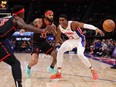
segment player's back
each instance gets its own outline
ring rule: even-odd
[[[8,17],[0,18],[0,40],[4,40],[3,39],[11,37],[15,31],[16,30],[13,24],[13,22],[14,16],[6,16]]]

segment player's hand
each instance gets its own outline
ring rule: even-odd
[[[104,36],[105,35],[103,31],[99,29],[96,29],[96,36],[98,33],[102,36]]]
[[[22,34],[26,31],[24,29],[20,29],[19,33]]]
[[[55,37],[57,35],[56,26],[52,25],[51,28],[52,26],[51,32]]]
[[[50,25],[46,26],[46,28],[44,30],[45,33],[51,33],[52,31],[52,27],[53,26]]]
[[[40,37],[43,38],[47,38],[47,32],[43,33],[42,32]]]
[[[48,27],[47,25],[45,29],[43,29],[43,32],[42,32],[40,37],[42,38],[46,38],[48,33],[51,33],[51,29],[52,30],[50,25],[48,25]]]

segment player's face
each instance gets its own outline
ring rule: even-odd
[[[60,16],[59,21],[60,25],[63,27],[67,26],[67,20],[65,18],[61,17]]]
[[[53,13],[50,14],[49,13],[46,17],[49,22],[53,22]]]

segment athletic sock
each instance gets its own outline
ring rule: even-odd
[[[54,67],[51,65],[50,67],[53,69]]]
[[[31,66],[30,68],[28,64],[28,68],[31,69]]]

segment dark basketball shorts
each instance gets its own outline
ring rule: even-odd
[[[42,53],[48,54],[52,54],[50,53],[54,50],[53,49],[51,45],[50,46],[48,42],[44,41],[45,42],[38,42],[33,44],[32,55],[34,53],[39,54],[41,50]]]
[[[4,60],[4,59],[9,57],[12,53],[11,52],[8,48],[8,47],[3,44],[0,42],[0,62]]]

